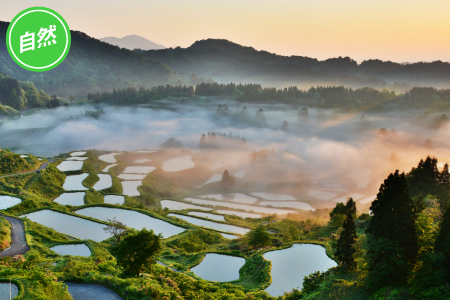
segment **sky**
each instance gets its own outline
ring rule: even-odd
[[[212,38],[228,39],[239,44],[283,55],[296,55],[312,57],[320,60],[341,56],[349,56],[359,62],[374,58],[399,62],[433,61],[437,60],[450,61],[450,24],[449,20],[450,0],[431,0],[427,1],[409,0],[265,0],[229,0],[225,1],[211,0],[130,0],[126,1],[110,0],[84,0],[72,1],[50,0],[15,0],[4,3],[0,12],[0,20],[9,21],[22,10],[34,6],[44,6],[55,10],[63,16],[72,30],[82,31],[95,38],[111,36],[119,37],[136,34],[167,47],[188,47],[197,40]]]

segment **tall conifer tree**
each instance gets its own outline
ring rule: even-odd
[[[405,284],[416,261],[418,250],[418,244],[415,224],[416,214],[413,201],[409,195],[404,173],[400,174],[398,170],[393,174],[390,174],[381,186],[376,200],[372,203],[371,208],[373,216],[367,229],[369,247],[368,251],[369,259],[369,271],[368,282],[371,287],[375,288],[379,288],[390,285],[400,285]]]
[[[356,267],[355,255],[356,251],[354,247],[357,237],[355,224],[354,219],[354,214],[356,211],[356,207],[355,203],[351,197],[346,204],[346,211],[345,215],[346,217],[343,224],[343,230],[337,243],[337,249],[335,253],[335,256],[340,264],[344,267],[344,270],[354,270]]]

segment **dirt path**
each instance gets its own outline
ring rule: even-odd
[[[48,163],[53,162],[58,160],[56,159],[50,159],[46,162],[42,163],[38,169],[30,171],[16,173],[4,175],[1,175],[0,178],[14,176],[23,174],[36,173],[41,170],[45,169],[47,167]]]
[[[12,242],[10,248],[7,249],[0,252],[0,257],[12,256],[27,253],[30,249],[26,242],[24,226],[22,220],[12,217],[7,216],[3,216],[12,226],[11,234],[12,236]]]

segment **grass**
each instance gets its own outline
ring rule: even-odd
[[[195,168],[173,173],[165,172],[160,168],[164,161],[173,157],[174,152],[145,153],[145,154],[126,153],[117,157],[119,165],[109,170],[113,180],[112,187],[98,192],[91,187],[98,181],[98,173],[108,164],[98,160],[98,156],[105,152],[89,150],[82,171],[90,174],[82,184],[90,188],[85,195],[85,205],[77,207],[63,206],[51,201],[65,191],[62,187],[67,174],[56,169],[58,162],[50,163],[47,169],[35,174],[19,175],[0,180],[0,189],[1,193],[21,198],[23,203],[4,211],[12,215],[48,209],[104,224],[108,223],[88,217],[76,215],[75,210],[86,207],[106,207],[133,210],[187,229],[182,233],[163,240],[163,250],[158,259],[168,265],[186,273],[175,273],[164,267],[156,265],[149,271],[150,276],[146,278],[123,278],[114,258],[109,251],[109,240],[99,243],[93,241],[73,240],[63,234],[27,219],[24,221],[28,243],[32,250],[25,255],[26,262],[32,264],[35,275],[15,261],[14,268],[0,266],[0,278],[11,276],[23,286],[23,292],[17,299],[64,299],[67,295],[58,283],[61,281],[71,281],[101,284],[113,289],[126,299],[175,299],[179,297],[186,299],[274,299],[261,291],[271,283],[270,269],[272,265],[262,257],[266,251],[286,248],[297,242],[317,243],[326,247],[328,255],[332,257],[331,241],[328,237],[338,229],[321,225],[319,221],[304,220],[294,217],[266,225],[267,229],[272,231],[272,248],[253,252],[245,236],[234,240],[225,239],[219,232],[200,228],[179,220],[167,217],[169,210],[162,210],[159,206],[159,198],[181,199],[186,195],[194,195],[193,188],[211,171]],[[209,282],[196,277],[189,269],[201,262],[207,253],[217,253],[244,257],[246,261],[240,272],[240,278],[230,283]],[[148,158],[153,161],[144,164],[158,167],[143,180],[144,186],[140,188],[142,195],[135,197],[125,196],[125,205],[103,204],[103,195],[108,194],[122,194],[121,181],[114,175],[122,172],[126,165],[134,164],[135,159]],[[346,282],[323,284],[323,292],[332,295],[358,295],[362,287],[353,288],[354,278],[335,278]],[[50,248],[56,245],[84,243],[91,249],[92,255],[88,257],[57,256]],[[244,219],[240,217],[225,215],[226,224],[250,228],[275,220],[275,216],[269,216],[258,219]],[[189,210],[185,210],[177,213],[184,214]],[[186,155],[183,149],[179,154]],[[194,175],[199,169],[201,174]]]
[[[11,225],[4,217],[0,217],[0,250],[3,250],[9,247],[11,243]]]

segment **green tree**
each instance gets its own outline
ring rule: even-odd
[[[372,202],[371,208],[373,215],[366,231],[368,238],[369,247],[368,251],[369,263],[369,274],[367,279],[370,286],[377,289],[389,285],[400,285],[405,284],[416,261],[418,250],[417,234],[415,225],[416,215],[414,203],[409,194],[404,172],[400,175],[398,169],[394,174],[390,174],[381,186],[376,200]]]
[[[249,237],[248,244],[256,248],[261,248],[267,246],[271,244],[271,239],[270,234],[269,234],[264,226],[261,225],[247,233],[248,239]]]
[[[443,253],[443,259],[442,263],[440,267],[443,269],[446,282],[450,282],[450,206],[444,214],[440,226],[440,230],[435,242],[434,251],[437,253]]]
[[[424,260],[426,255],[432,252],[439,230],[439,226],[442,215],[438,201],[436,197],[429,194],[425,199],[422,199],[424,208],[418,213],[416,221],[416,229],[418,237],[418,244],[419,248],[418,253],[418,257],[420,261]]]
[[[355,246],[357,236],[353,212],[356,211],[356,204],[351,197],[346,204],[346,210],[345,219],[343,225],[343,230],[337,242],[337,248],[335,254],[335,256],[340,264],[343,266],[344,270],[354,270],[356,267],[355,255],[356,251]]]
[[[425,160],[421,160],[416,168],[413,168],[407,175],[408,190],[411,197],[424,196],[431,194],[436,196],[438,198],[441,209],[445,210],[448,198],[449,198],[449,191],[447,186],[449,185],[449,175],[442,172],[440,173],[437,166],[437,159],[428,156]],[[448,170],[448,166],[443,168]]]
[[[223,194],[230,194],[232,190],[232,188],[234,184],[234,177],[229,175],[229,174],[228,170],[225,170],[222,176],[221,183],[221,189]]]
[[[122,266],[125,276],[139,276],[139,273],[151,270],[152,265],[156,263],[155,256],[162,250],[161,235],[157,235],[151,230],[149,231],[145,228],[136,233],[125,236],[120,243],[115,246],[111,247],[111,253],[116,256],[118,265]]]

